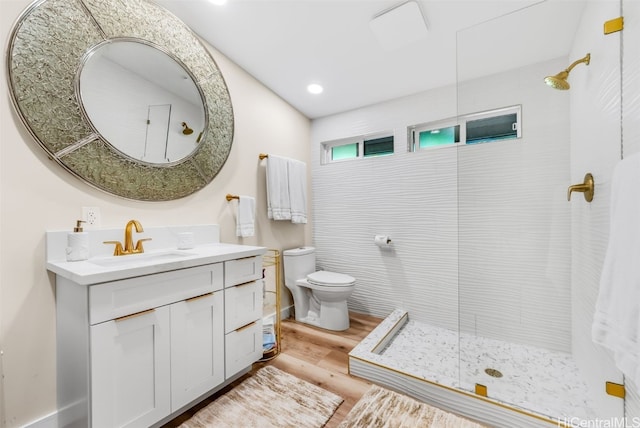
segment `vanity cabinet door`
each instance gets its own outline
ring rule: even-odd
[[[166,306],[90,326],[91,342],[91,414],[92,428],[135,427],[148,427],[171,413],[170,378],[170,308]]]
[[[223,324],[224,320],[223,293],[219,291],[179,302],[171,305],[171,376],[172,398],[172,412],[176,411],[215,387],[224,382],[224,335]]]

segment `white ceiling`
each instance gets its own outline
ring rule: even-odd
[[[427,29],[427,36],[391,50],[383,48],[370,26],[370,21],[379,14],[407,2],[403,0],[229,0],[224,6],[217,6],[207,0],[155,0],[184,21],[197,34],[309,118],[316,118],[455,83],[457,78],[462,79],[518,67],[568,55],[584,4],[584,0],[415,0],[423,16]],[[311,95],[305,90],[309,83],[320,83],[325,91],[319,95]],[[550,70],[548,74],[554,74],[561,70]]]

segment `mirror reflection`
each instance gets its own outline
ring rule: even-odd
[[[79,76],[79,93],[82,105],[90,121],[98,132],[116,149],[130,158],[152,164],[160,164],[177,162],[187,157],[195,151],[206,127],[206,119],[203,98],[187,69],[163,51],[151,45],[129,40],[118,40],[99,45],[87,55]]]

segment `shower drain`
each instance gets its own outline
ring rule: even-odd
[[[490,376],[497,378],[501,378],[503,376],[501,372],[495,369],[491,368],[486,368],[484,372]]]

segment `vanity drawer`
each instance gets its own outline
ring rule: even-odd
[[[262,346],[262,318],[225,335],[225,374],[227,379],[231,377],[243,369],[249,366],[262,357],[263,353]]]
[[[225,334],[256,320],[262,318],[263,308],[262,281],[255,281],[224,289],[225,307]]]
[[[248,257],[224,262],[225,274],[225,287],[228,287],[262,278],[262,256],[257,256],[253,257]]]
[[[89,286],[89,316],[91,325],[128,315],[222,289],[223,281],[223,265],[220,263],[145,276]]]

